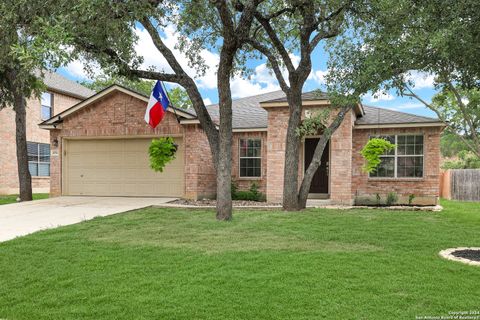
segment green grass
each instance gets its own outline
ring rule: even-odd
[[[18,197],[18,195],[0,195],[0,205],[15,203],[17,202],[16,200]],[[36,200],[45,199],[49,197],[49,194],[47,193],[40,193],[36,194],[33,194],[33,200]]]
[[[372,210],[309,210],[299,213],[288,213],[273,211],[236,211],[232,223],[215,222],[213,210],[145,209],[93,220],[75,225],[41,232],[0,244],[0,319],[339,319],[413,319],[417,316],[434,316],[447,315],[449,311],[478,310],[480,268],[440,259],[438,253],[441,249],[458,246],[480,246],[480,203],[444,202],[445,210],[439,213]]]

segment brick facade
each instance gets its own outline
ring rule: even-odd
[[[19,190],[16,151],[15,128],[15,114],[12,108],[6,108],[0,111],[0,142],[2,149],[0,156],[0,194],[17,194]],[[27,99],[27,115],[26,119],[27,125],[27,141],[41,143],[49,143],[50,139],[49,132],[38,127],[38,123],[42,122],[41,115],[41,108],[40,99],[36,98]],[[48,91],[53,94],[53,113],[58,114],[82,100],[52,91]],[[32,177],[32,184],[33,192],[49,192],[50,181],[50,177]]]
[[[354,127],[356,117],[354,111],[350,111],[346,116],[340,127],[333,135],[330,142],[329,181],[329,197],[333,203],[352,204],[356,198],[371,196],[377,193],[385,194],[393,190],[403,197],[414,193],[421,204],[436,202],[438,195],[440,149],[439,148],[441,127],[389,129],[358,129]],[[120,91],[112,92],[71,115],[66,117],[59,128],[50,131],[52,148],[51,173],[51,195],[56,196],[62,193],[62,145],[66,139],[91,138],[120,138],[168,136],[182,137],[185,151],[184,166],[184,176],[185,184],[184,197],[194,199],[214,197],[216,192],[215,172],[208,140],[198,123],[179,124],[172,113],[168,113],[160,126],[153,130],[143,121],[146,101]],[[234,132],[232,144],[232,180],[236,182],[241,190],[248,189],[253,181],[258,183],[261,191],[266,193],[268,202],[281,202],[283,194],[283,177],[285,138],[288,121],[288,107],[273,107],[268,109],[268,130],[252,132]],[[424,133],[425,140],[425,177],[421,179],[372,179],[360,170],[364,161],[359,153],[371,134],[392,134],[395,133]],[[262,166],[260,178],[239,178],[239,142],[240,138],[260,138],[262,142]],[[300,156],[299,179],[303,178],[303,145]],[[311,106],[305,109],[315,109],[321,106]],[[58,147],[53,147],[54,141],[58,141]]]
[[[442,127],[421,127],[419,128],[377,129],[357,129],[353,131],[353,159],[352,182],[352,197],[363,201],[367,197],[375,197],[378,193],[383,200],[389,192],[396,192],[400,197],[399,201],[402,203],[408,202],[408,196],[412,193],[415,197],[414,202],[421,205],[437,204],[439,195],[440,175],[440,138]],[[367,142],[370,136],[375,135],[393,135],[397,134],[424,134],[424,178],[369,178],[368,174],[362,171],[364,160],[360,153],[360,151]]]
[[[160,126],[155,129],[153,129],[145,123],[144,118],[145,108],[146,102],[121,92],[114,92],[100,99],[78,111],[74,116],[65,118],[59,129],[51,130],[51,149],[52,153],[51,162],[51,196],[56,196],[61,195],[62,165],[62,146],[65,139],[91,138],[146,137],[166,136],[183,137],[183,128],[177,121],[173,114],[167,113]],[[58,142],[58,146],[54,147],[54,142],[55,138]]]

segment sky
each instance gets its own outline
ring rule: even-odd
[[[198,77],[196,71],[188,66],[188,58],[178,50],[174,49],[178,39],[174,26],[166,27],[163,37],[165,44],[172,50],[182,66],[190,76],[194,77],[206,104],[206,105],[218,102],[215,71],[219,60],[219,53],[205,49],[200,53],[209,68],[203,76]],[[231,82],[232,95],[234,99],[273,91],[280,90],[276,77],[266,66],[265,61],[257,60],[249,60],[246,65],[254,71],[247,79],[239,76],[234,77]],[[418,100],[398,96],[393,90],[389,92],[369,93],[362,98],[363,104],[425,116],[435,117],[434,113],[422,105]],[[142,28],[135,29],[138,39],[136,46],[136,52],[144,58],[144,63],[142,67],[147,68],[153,66],[160,71],[172,71],[155,47],[147,31]],[[324,88],[324,77],[327,71],[326,65],[327,55],[322,46],[318,46],[312,55],[313,69],[304,87],[304,92]],[[433,84],[433,76],[419,73],[414,71],[411,76],[414,83],[414,91],[426,101],[430,101],[435,92]],[[82,61],[77,60],[56,71],[74,81],[87,81],[91,78],[84,70]],[[296,55],[292,53],[292,61],[298,59]],[[95,72],[100,73],[100,69]]]

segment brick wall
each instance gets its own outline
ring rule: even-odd
[[[216,193],[216,177],[210,148],[206,135],[198,124],[184,125],[185,131],[185,137],[184,141],[185,145],[185,197],[191,199],[214,198]]]
[[[283,191],[285,151],[285,147],[286,133],[288,125],[289,112],[288,108],[280,108],[276,107],[267,109],[268,113],[268,127],[266,149],[266,156],[268,157],[267,176],[267,189],[266,193],[268,202],[281,202],[283,197]]]
[[[330,198],[333,203],[351,205],[353,201],[351,194],[351,188],[352,182],[351,178],[352,166],[352,133],[355,116],[352,110],[346,114],[343,122],[331,137],[330,170]]]
[[[0,142],[2,149],[0,156],[0,194],[13,194],[18,193],[18,178],[16,152],[15,127],[15,114],[12,108],[8,107],[0,111]],[[42,143],[49,143],[50,139],[49,132],[38,127],[38,123],[42,122],[41,115],[40,100],[36,98],[27,99],[27,115],[26,119],[27,125],[27,141]],[[53,105],[55,115],[79,102],[81,100],[56,92],[52,92],[54,96]],[[32,177],[32,187],[34,192],[49,192],[50,177]]]
[[[345,119],[332,137],[330,147],[330,183],[329,187],[330,197],[333,203],[350,204],[353,202],[351,194],[351,182],[350,178],[351,174],[352,152],[352,127],[355,120],[355,116],[353,111],[346,115]],[[283,195],[283,175],[286,132],[288,124],[289,111],[287,107],[267,108],[268,115],[267,154],[268,158],[267,179],[267,200],[271,202],[281,202]],[[303,147],[302,145],[299,160],[299,187],[303,174],[304,167],[303,160]],[[315,106],[311,107],[305,107],[302,113],[302,117],[305,117],[305,111],[314,111],[325,106]],[[332,114],[332,120],[335,115],[336,114]]]
[[[408,201],[408,195],[414,194],[416,204],[437,204],[439,194],[440,172],[439,166],[440,162],[440,141],[441,127],[426,127],[424,128],[377,129],[357,129],[353,131],[353,157],[352,180],[352,196],[359,198],[364,198],[370,196],[375,196],[377,193],[384,199],[389,192],[395,192],[401,197],[400,202]],[[424,178],[369,178],[368,174],[362,171],[362,167],[365,161],[359,152],[367,142],[370,135],[378,135],[381,134],[424,134]]]
[[[61,129],[51,130],[51,142],[52,154],[57,155],[51,157],[51,196],[56,196],[61,195],[61,175],[62,146],[64,139],[73,138],[104,137],[148,137],[169,135],[174,136],[183,137],[183,128],[177,121],[175,117],[172,113],[168,112],[161,124],[154,130],[144,122],[144,117],[146,102],[121,92],[115,91],[79,111],[74,115],[65,118],[61,126]],[[54,139],[58,139],[58,147],[53,146]]]

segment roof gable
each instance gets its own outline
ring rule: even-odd
[[[140,100],[146,104],[148,103],[149,98],[139,93],[132,90],[119,85],[115,84],[82,101],[66,110],[45,121],[40,123],[40,127],[47,129],[53,128],[60,123],[66,118],[76,114],[78,112],[83,109],[116,92],[121,92],[128,95]],[[194,115],[182,110],[175,108],[175,111],[173,108],[169,107],[167,111],[178,114],[180,116],[187,119],[191,119],[195,118]]]

